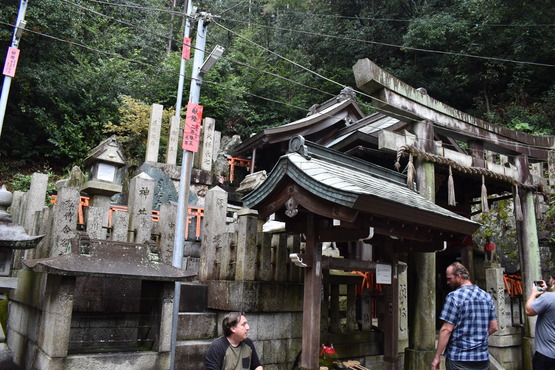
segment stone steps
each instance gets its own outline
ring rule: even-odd
[[[206,285],[196,282],[182,283],[180,301],[180,311],[178,319],[178,325],[175,358],[175,369],[184,370],[196,370],[204,368],[204,355],[212,342],[218,335],[218,328],[219,322],[218,313],[208,312],[207,305],[207,289]]]

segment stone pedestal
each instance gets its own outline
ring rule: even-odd
[[[416,370],[429,369],[435,355],[435,351],[427,350],[421,350],[410,348],[405,348],[405,370]],[[445,369],[444,360],[442,357],[442,362],[440,365],[440,369]]]

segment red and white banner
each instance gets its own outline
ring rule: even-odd
[[[192,41],[191,38],[185,37],[184,37],[183,41],[182,58],[185,59],[189,60],[190,59],[191,41]]]
[[[15,75],[17,65],[20,52],[19,48],[9,47],[3,71],[4,76],[5,75],[13,78]]]
[[[199,144],[202,119],[203,106],[189,102],[187,106],[187,110],[184,130],[183,137],[182,149],[187,150],[193,152],[198,152],[198,148]]]

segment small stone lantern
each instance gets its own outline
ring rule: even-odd
[[[35,248],[45,235],[31,236],[26,233],[24,227],[13,222],[10,213],[6,211],[11,204],[13,199],[13,194],[6,189],[5,185],[0,186],[0,277],[9,277],[11,269],[13,249],[30,249]],[[0,282],[0,292],[6,288],[15,289],[17,284],[17,278],[2,278]],[[2,335],[0,328],[0,339]],[[0,369],[2,364],[0,360]]]
[[[91,151],[89,155],[85,160],[84,163],[89,175],[88,181],[80,189],[90,195],[100,195],[111,196],[122,192],[122,186],[117,183],[117,170],[125,165],[124,155],[115,135],[104,141]]]

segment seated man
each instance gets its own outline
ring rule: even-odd
[[[252,370],[263,370],[255,348],[253,342],[248,337],[249,326],[246,318],[243,313],[238,312],[227,313],[222,322],[222,327],[224,336],[217,339],[211,344],[205,356],[205,360],[206,370],[241,370],[245,369]]]

